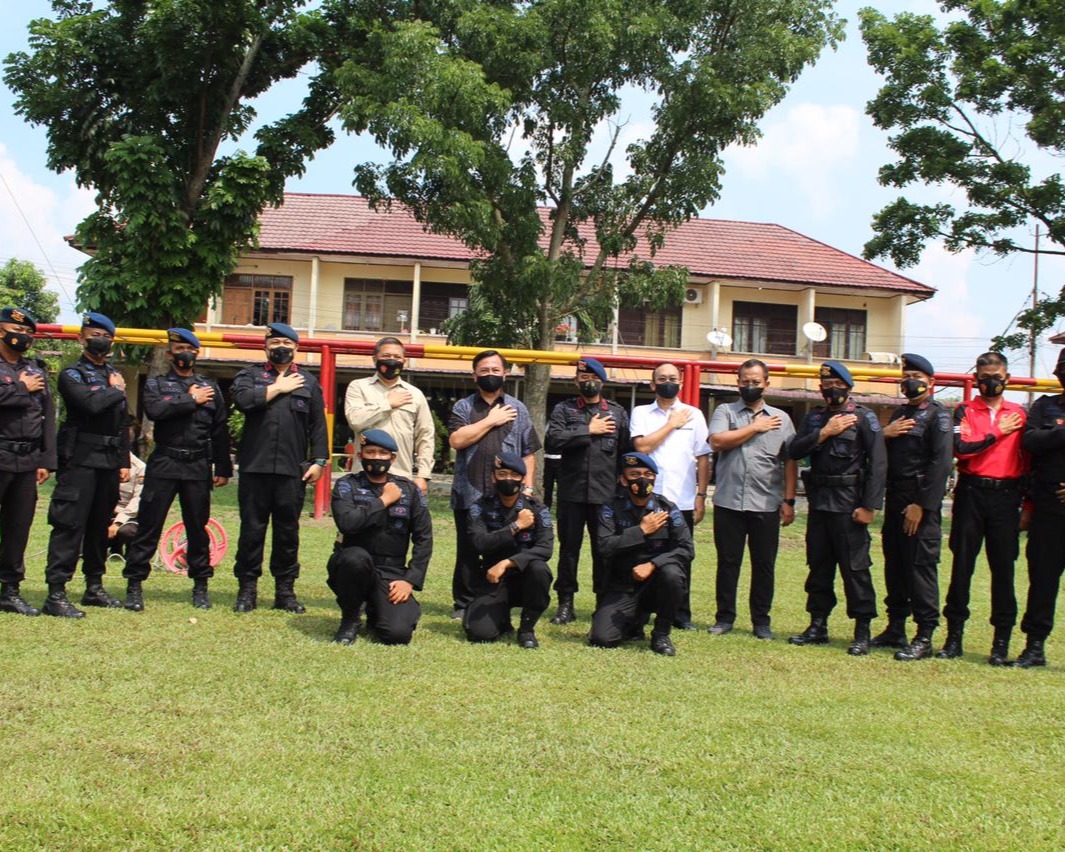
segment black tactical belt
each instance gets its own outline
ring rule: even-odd
[[[1005,478],[1003,479],[963,474],[959,476],[959,481],[978,488],[990,490],[1004,490],[1019,489],[1022,484],[1022,478]]]
[[[169,458],[179,461],[184,461],[188,462],[200,460],[207,458],[207,451],[203,449],[190,449],[156,445],[156,451]]]
[[[117,448],[121,445],[118,437],[93,434],[87,434],[79,432],[77,438],[78,443],[92,446],[108,448]]]
[[[834,475],[820,474],[811,474],[808,474],[808,483],[820,487],[843,487],[861,484],[863,478],[861,474]]]
[[[0,440],[0,449],[6,450],[17,455],[28,455],[36,451],[40,448],[40,441],[18,441]]]
[[[922,475],[912,477],[890,478],[888,481],[888,485],[897,487],[914,486],[919,486],[923,484],[927,481],[927,477]]]

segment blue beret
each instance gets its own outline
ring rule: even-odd
[[[167,330],[168,340],[173,343],[186,343],[193,346],[198,349],[201,348],[200,341],[193,332],[187,329],[174,327]]]
[[[607,382],[607,377],[606,370],[599,361],[593,358],[582,358],[577,361],[576,370],[577,373],[586,372],[591,372],[598,376],[603,382]]]
[[[24,309],[11,307],[5,307],[0,312],[0,322],[12,323],[24,325],[29,327],[31,331],[36,332],[37,326],[36,321],[29,312]]]
[[[923,373],[931,377],[935,375],[933,366],[927,359],[922,356],[910,353],[905,353],[901,355],[902,366],[903,370],[915,370]]]
[[[643,453],[633,452],[622,455],[620,462],[622,469],[638,468],[642,467],[647,468],[657,475],[659,471],[656,463],[650,456]]]
[[[394,438],[388,433],[380,429],[371,429],[362,433],[360,437],[360,446],[364,446],[371,445],[380,447],[394,453],[398,451],[398,446]]]
[[[298,343],[299,337],[295,330],[291,326],[281,323],[272,323],[267,325],[267,329],[266,338],[281,337],[286,338]]]
[[[107,331],[110,335],[114,336],[116,332],[116,328],[111,319],[101,313],[93,312],[87,312],[83,317],[82,328],[94,327]]]
[[[849,370],[845,365],[838,361],[829,360],[823,363],[820,369],[820,379],[835,378],[842,380],[851,389],[854,385],[854,381]]]
[[[495,468],[513,471],[523,476],[526,474],[527,470],[524,460],[516,454],[508,452],[503,452],[498,455],[495,460]]]

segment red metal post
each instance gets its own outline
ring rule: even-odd
[[[316,484],[313,517],[319,519],[325,515],[330,504],[331,490],[332,454],[334,430],[336,391],[336,357],[330,345],[326,344],[321,346],[321,360],[319,380],[323,393],[328,438],[329,458],[325,471]]]
[[[973,382],[971,377],[965,380],[963,384],[963,402],[968,402],[972,399]]]

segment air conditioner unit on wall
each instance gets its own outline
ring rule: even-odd
[[[686,289],[684,302],[687,304],[697,305],[702,303],[703,299],[703,293],[699,288],[690,287]]]

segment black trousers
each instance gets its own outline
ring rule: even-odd
[[[113,554],[124,554],[133,540],[136,536],[139,525],[136,519],[123,523],[116,532],[114,537],[110,539],[109,551]]]
[[[1014,584],[1014,566],[1019,553],[1019,529],[1020,495],[1017,489],[990,490],[976,487],[962,478],[959,482],[954,498],[949,546],[953,556],[950,582],[943,613],[949,622],[966,622],[970,616],[969,604],[972,579],[982,544],[985,549],[991,577],[991,624],[996,627],[1012,628],[1016,622],[1018,609]]]
[[[261,576],[267,525],[272,522],[272,547],[269,568],[271,575],[277,580],[295,580],[301,571],[298,559],[299,543],[299,525],[307,485],[299,477],[269,474],[241,473],[238,482],[238,500],[241,525],[233,574],[240,580],[254,580]]]
[[[1062,574],[1065,569],[1065,516],[1041,511],[1037,508],[1033,513],[1026,550],[1029,580],[1026,610],[1020,628],[1031,639],[1046,639],[1053,629],[1056,602]]]
[[[739,511],[715,506],[713,513],[713,529],[717,558],[716,591],[717,609],[715,621],[730,624],[735,622],[737,615],[737,590],[745,544],[749,552],[751,569],[749,605],[753,625],[769,625],[775,585],[775,562],[779,547],[780,511],[763,512]]]
[[[546,563],[540,559],[528,563],[521,572],[511,568],[500,583],[480,589],[466,610],[463,625],[470,640],[480,642],[493,641],[512,628],[510,610],[514,607],[522,606],[521,621],[524,626],[535,625],[550,603],[550,589],[552,574]]]
[[[593,590],[598,594],[603,584],[604,574],[597,540],[599,505],[569,501],[559,497],[556,508],[559,551],[557,562],[558,575],[553,588],[559,596],[571,596],[579,591],[578,574],[578,564],[586,528],[590,538],[592,561]]]
[[[452,581],[452,590],[453,602],[456,609],[466,609],[474,596],[471,586],[471,579],[475,571],[479,570],[480,558],[470,539],[467,510],[454,508],[453,514],[456,531],[456,553]]]
[[[886,502],[882,536],[886,593],[885,604],[889,620],[907,620],[912,613],[915,623],[920,627],[935,628],[939,622],[939,602],[938,565],[942,541],[941,510],[925,510],[915,536],[906,535],[903,526],[905,508],[914,501],[915,494],[895,493],[889,489]]]
[[[367,606],[367,623],[384,645],[408,645],[421,615],[420,606],[412,594],[404,603],[394,604],[389,601],[388,596],[391,580],[381,575],[375,565],[372,555],[360,546],[336,548],[327,565],[327,584],[334,593],[344,617],[356,618],[364,602]]]
[[[162,478],[148,474],[144,484],[138,516],[138,531],[128,549],[123,575],[127,580],[144,581],[151,573],[151,563],[163,533],[169,511],[175,496],[179,498],[185,530],[188,576],[193,579],[206,579],[215,575],[209,559],[210,541],[206,529],[210,514],[211,480],[183,480]]]
[[[37,499],[36,469],[23,472],[0,471],[0,583],[21,583],[25,576],[25,553],[34,516]]]
[[[544,461],[543,476],[543,503],[547,508],[551,508],[557,480],[559,467],[561,463],[561,459],[549,459],[545,457]]]
[[[837,603],[834,587],[837,566],[842,577],[847,606],[847,616],[853,619],[870,620],[876,617],[875,594],[871,577],[870,536],[867,526],[853,522],[850,513],[810,510],[806,538],[806,549],[809,572],[805,587],[807,594],[807,612],[814,618],[827,618]]]
[[[668,635],[671,631],[676,618],[684,583],[684,572],[678,564],[668,564],[655,569],[650,578],[633,591],[606,591],[599,596],[597,608],[593,614],[589,644],[601,647],[615,647],[621,644],[635,628],[641,627],[645,621],[648,613],[654,612],[656,616],[653,629],[654,633]]]
[[[99,469],[70,464],[59,471],[48,514],[48,521],[52,528],[48,548],[46,580],[49,585],[67,584],[73,578],[80,552],[82,556],[82,571],[87,578],[98,579],[104,575],[108,541],[107,535],[119,492],[119,471],[115,469]]]

